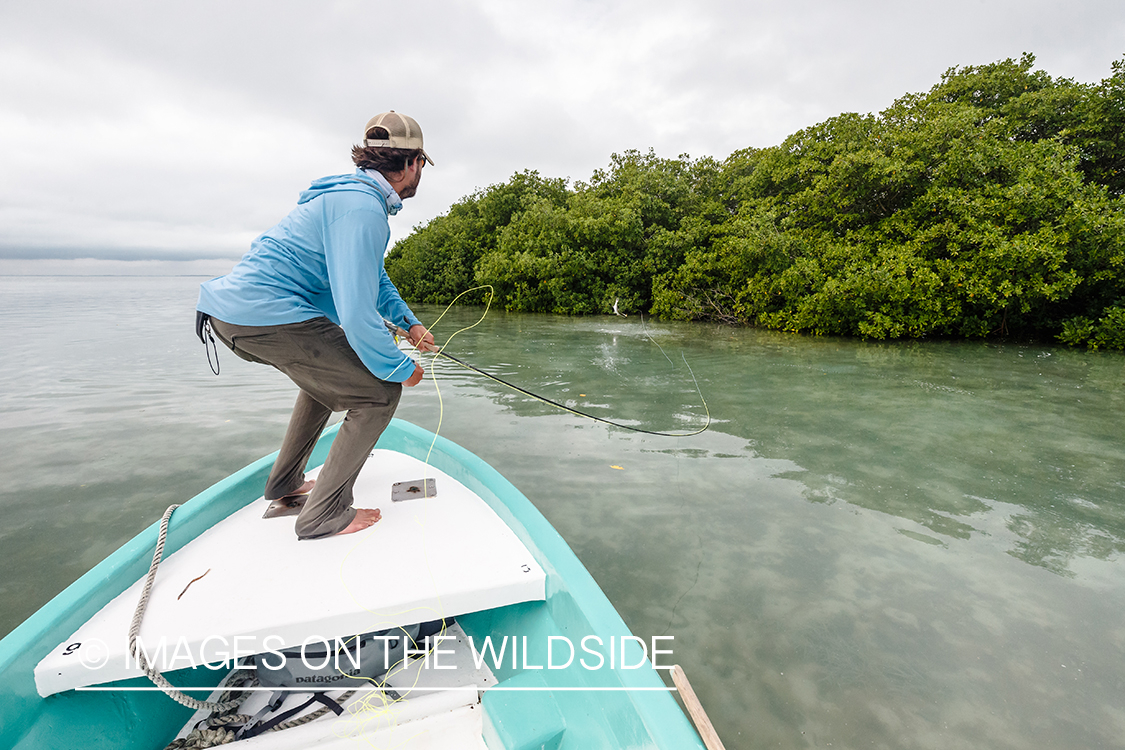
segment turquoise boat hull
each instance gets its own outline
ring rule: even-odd
[[[43,698],[37,694],[33,673],[37,663],[105,605],[147,572],[160,524],[155,522],[79,579],[0,641],[0,746],[24,750],[78,747],[158,749],[168,742],[193,713],[157,691],[70,691]],[[503,686],[534,688],[529,690],[491,691],[484,693],[484,739],[491,750],[626,748],[703,748],[702,742],[656,672],[647,663],[641,669],[587,670],[574,666],[563,670],[521,669],[505,663],[493,671]],[[546,599],[460,616],[457,622],[474,639],[527,636],[528,643],[544,644],[551,635],[578,637],[594,633],[606,641],[631,635],[623,620],[570,548],[525,496],[488,464],[460,446],[409,423],[395,419],[377,445],[428,461],[478,494],[508,524],[546,572]],[[165,552],[166,556],[260,495],[275,456],[271,454],[205,490],[176,511],[171,520]],[[214,686],[218,678],[207,670],[183,670],[167,675],[173,684],[186,687]],[[309,465],[322,464],[337,430],[333,427],[320,439]],[[626,641],[628,664],[642,659],[639,645]],[[530,652],[523,663],[542,664],[547,654]],[[121,686],[147,686],[147,680],[122,681]]]

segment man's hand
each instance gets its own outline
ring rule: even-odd
[[[408,337],[414,347],[421,351],[437,352],[440,349],[435,345],[435,341],[433,336],[426,327],[420,324],[416,324],[409,329]]]
[[[402,384],[408,387],[412,387],[420,383],[424,375],[424,369],[417,363],[415,363],[415,368],[413,374]]]

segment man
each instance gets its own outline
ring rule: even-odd
[[[433,350],[433,337],[405,304],[384,270],[383,259],[389,239],[389,217],[401,209],[402,200],[415,195],[425,162],[433,163],[423,149],[422,132],[414,119],[391,111],[372,118],[364,129],[363,146],[352,147],[355,174],[326,177],[314,182],[287,217],[255,240],[250,250],[229,274],[203,283],[198,304],[199,325],[209,323],[215,335],[241,359],[275,366],[301,388],[282,446],[265,488],[265,499],[273,500],[308,493],[308,498],[296,521],[298,539],[311,539],[360,531],[380,520],[379,509],[352,509],[352,489],[361,468],[394,413],[404,385],[415,386],[423,376],[423,368],[398,349],[383,320],[408,330],[411,343],[422,350]],[[304,480],[304,467],[332,411],[348,412],[316,482]]]

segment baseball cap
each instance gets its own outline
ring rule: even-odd
[[[423,149],[423,137],[421,129],[416,120],[392,110],[372,117],[365,126],[363,143],[364,147],[376,147],[404,149],[417,149],[422,150],[422,155],[429,164],[434,165],[433,161]],[[387,134],[387,138],[369,137],[375,135],[371,131],[375,128],[383,128]]]

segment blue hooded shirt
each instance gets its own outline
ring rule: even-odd
[[[242,326],[273,326],[300,322],[324,316],[341,326],[350,345],[373,375],[385,381],[403,382],[414,373],[414,362],[398,348],[384,324],[384,318],[406,329],[419,323],[387,275],[382,261],[389,241],[388,216],[401,208],[401,200],[381,174],[357,170],[355,174],[322,177],[301,193],[297,206],[278,224],[253,241],[250,250],[228,274],[202,283],[197,309],[217,319]]]

